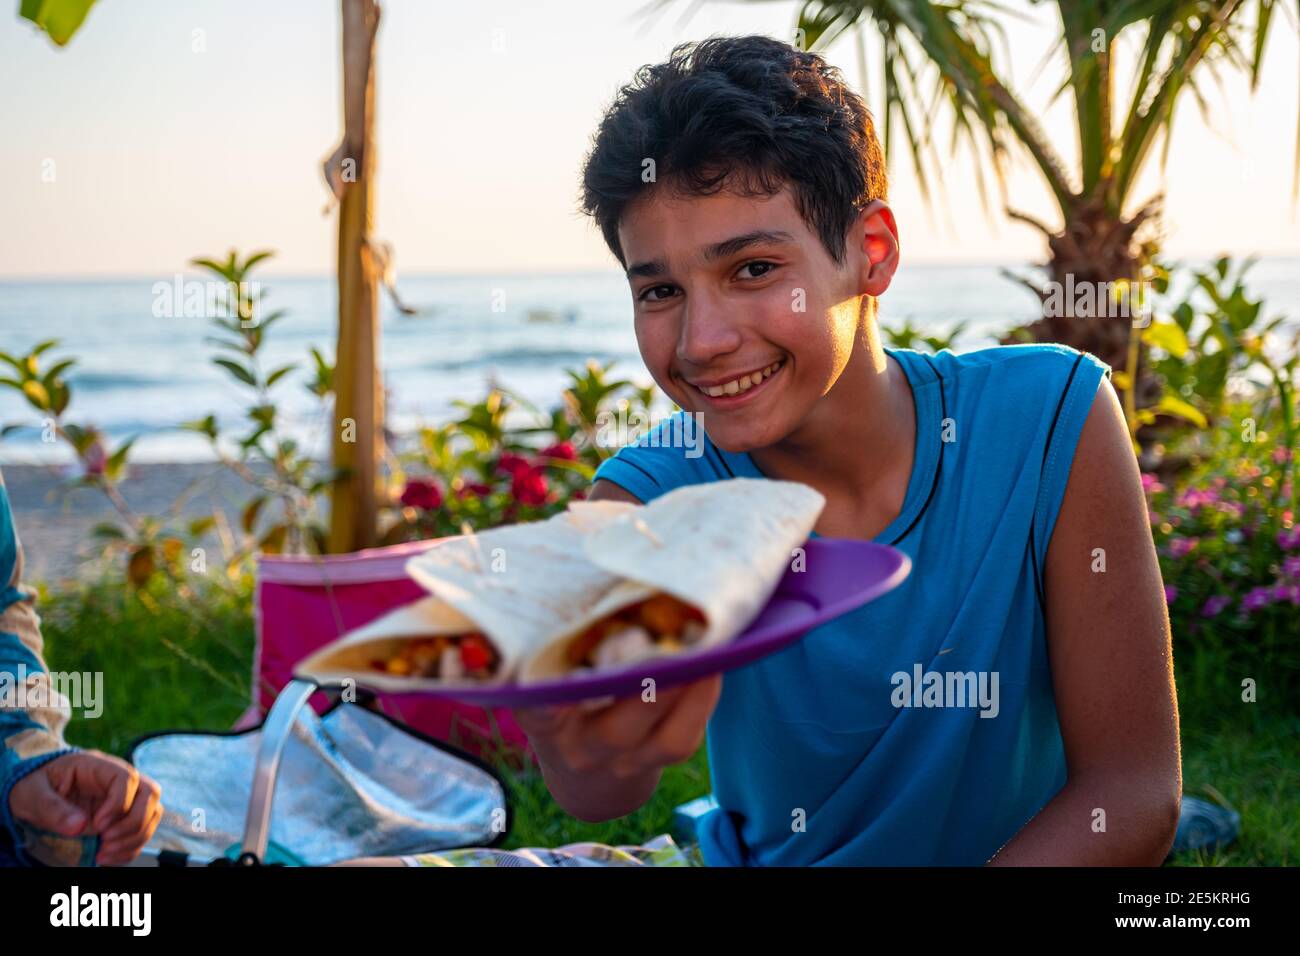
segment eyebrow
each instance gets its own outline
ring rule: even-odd
[[[792,234],[781,230],[757,230],[723,240],[704,249],[703,254],[705,261],[713,261],[733,255],[750,246],[765,243],[789,242],[793,240]],[[664,259],[655,259],[633,264],[626,272],[628,278],[661,276],[667,272],[667,265]]]

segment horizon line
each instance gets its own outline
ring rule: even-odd
[[[146,281],[151,282],[163,281],[159,276],[200,276],[205,273],[190,268],[161,273],[57,273],[32,275],[0,273],[0,285]],[[400,273],[397,282],[412,279],[458,279],[480,277],[504,277],[533,278],[622,275],[616,266],[605,268],[554,269],[542,270],[517,269],[513,270],[413,271]],[[909,260],[900,267],[900,271],[909,265],[930,268],[984,268],[1007,267],[1041,268],[1045,263],[1017,258],[1000,259],[933,259]],[[1238,262],[1251,258],[1260,261],[1300,259],[1300,249],[1292,252],[1249,253],[1237,255],[1222,251],[1214,253],[1195,253],[1168,258],[1172,263],[1214,261],[1228,254]],[[335,278],[332,271],[292,272],[277,272],[269,270],[261,274],[267,280],[314,280]]]

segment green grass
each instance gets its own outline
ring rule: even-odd
[[[254,640],[250,611],[251,590],[245,585],[229,593],[213,590],[200,600],[188,600],[160,583],[137,595],[130,595],[121,584],[107,581],[75,591],[41,595],[38,605],[46,647],[46,664],[54,671],[103,672],[103,713],[98,719],[86,719],[75,713],[65,735],[70,744],[123,755],[137,736],[154,731],[170,729],[227,729],[248,705]]]
[[[66,736],[71,743],[122,755],[137,735],[164,729],[227,729],[248,703],[253,636],[248,582],[198,598],[182,596],[160,584],[135,597],[118,585],[108,582],[43,597],[40,605],[49,667],[59,670],[104,672],[104,714],[94,721],[75,716]],[[1183,750],[1184,793],[1200,795],[1221,794],[1242,814],[1243,834],[1231,847],[1212,855],[1184,854],[1175,865],[1297,865],[1300,856],[1300,717],[1269,693],[1268,670],[1258,673],[1260,703],[1241,702],[1240,675],[1211,650],[1176,654]],[[708,763],[703,748],[690,761],[667,769],[655,795],[643,808],[621,820],[589,825],[569,816],[553,802],[538,772],[507,772],[514,821],[505,847],[552,846],[587,840],[617,845],[636,844],[672,829],[673,807],[709,791]]]

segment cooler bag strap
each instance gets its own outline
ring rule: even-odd
[[[260,865],[266,856],[270,827],[270,817],[279,763],[286,743],[301,711],[317,688],[315,683],[295,678],[287,684],[277,697],[263,724],[257,760],[255,767],[244,834],[238,864],[252,866]]]

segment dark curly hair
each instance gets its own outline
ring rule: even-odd
[[[712,38],[675,47],[666,63],[639,68],[632,82],[621,88],[602,119],[583,167],[581,209],[596,220],[612,253],[627,267],[617,234],[619,220],[628,204],[656,185],[668,183],[689,195],[710,194],[725,187],[747,195],[771,195],[789,183],[800,213],[836,262],[842,262],[848,228],[862,207],[873,200],[887,198],[887,170],[871,116],[862,99],[848,87],[838,70],[818,55],[763,35]],[[654,182],[642,180],[647,159],[654,159]]]

